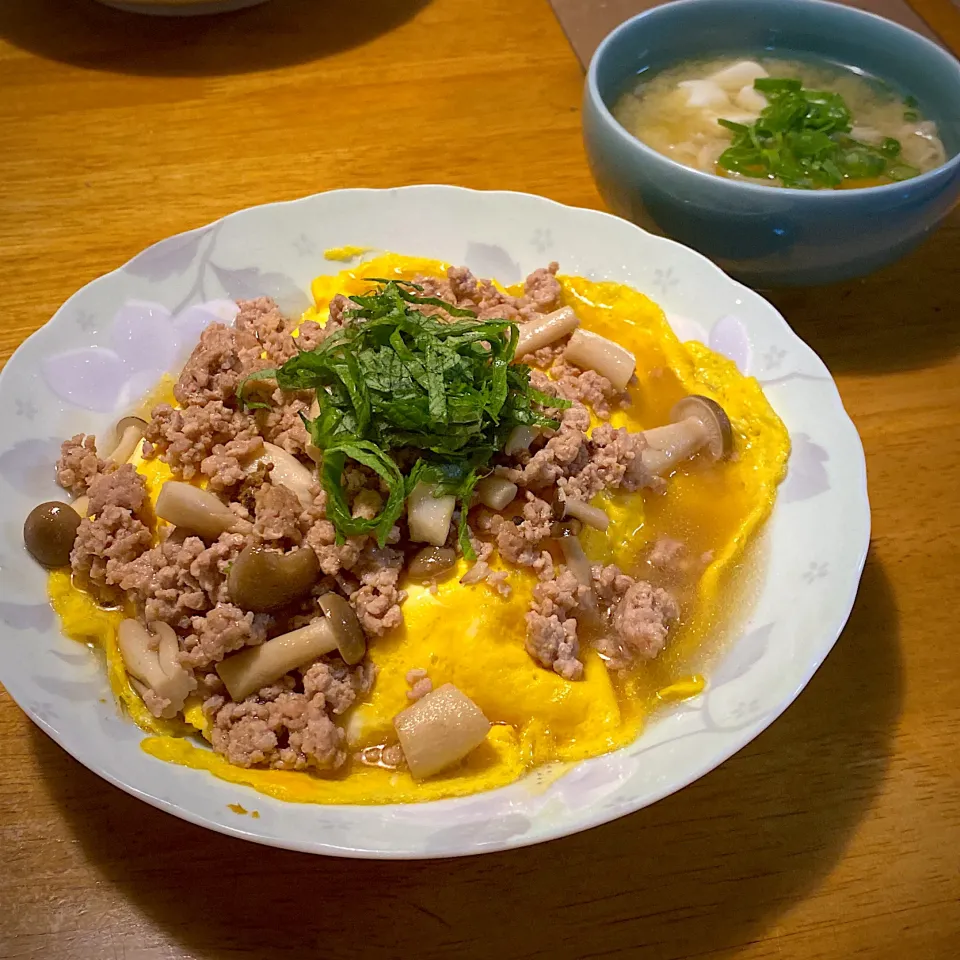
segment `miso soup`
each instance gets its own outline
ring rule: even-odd
[[[805,189],[829,189],[876,186],[909,179],[945,163],[946,154],[935,123],[923,116],[916,100],[863,73],[824,61],[726,57],[712,60],[691,61],[639,79],[619,99],[612,110],[616,118],[634,136],[662,154],[701,171],[760,184]]]

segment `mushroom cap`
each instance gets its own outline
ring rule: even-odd
[[[301,547],[288,553],[281,553],[269,550],[257,544],[249,544],[243,548],[231,567],[227,578],[228,592],[232,601],[242,610],[262,613],[279,609],[305,596],[320,576],[320,567],[315,552],[309,547]]]
[[[135,427],[145,434],[148,424],[143,418],[135,416],[127,416],[120,419],[116,426],[116,433],[118,441],[122,437],[128,428]]]
[[[456,566],[457,560],[455,552],[451,548],[428,545],[419,550],[410,560],[406,571],[412,580],[419,582],[427,582],[449,572]]]
[[[24,522],[23,535],[26,548],[39,563],[50,568],[64,566],[70,562],[70,556],[81,520],[79,514],[68,504],[50,500],[34,508]]]
[[[723,408],[715,401],[702,395],[690,395],[677,402],[671,410],[671,421],[677,422],[690,418],[694,418],[701,422],[707,431],[707,439],[705,449],[713,459],[722,459],[727,457],[733,452],[733,433],[731,423]]]
[[[360,662],[366,654],[366,639],[355,612],[348,602],[338,594],[329,592],[319,598],[319,603],[336,635],[338,648],[342,658],[349,665],[354,665]]]

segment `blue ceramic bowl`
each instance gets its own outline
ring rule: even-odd
[[[813,285],[864,275],[896,260],[918,245],[950,211],[960,193],[960,63],[942,48],[911,31],[873,14],[822,0],[675,0],[625,21],[601,42],[588,69],[583,106],[584,139],[591,167],[602,196],[615,213],[699,250],[734,276],[754,286]],[[692,58],[761,53],[787,57],[813,55],[863,69],[918,99],[923,115],[936,121],[950,160],[945,165],[908,181],[877,187],[837,191],[782,189],[725,179],[680,165],[640,142],[614,119],[610,108],[641,71],[653,72]]]

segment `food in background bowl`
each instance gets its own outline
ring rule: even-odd
[[[919,244],[951,212],[960,191],[960,64],[938,45],[890,21],[847,5],[809,0],[676,0],[653,8],[621,24],[599,45],[589,67],[583,99],[583,130],[588,158],[601,195],[616,214],[700,251],[742,281],[761,287],[824,284],[863,275],[892,262]],[[626,129],[613,113],[623,92],[670,70],[739,56],[748,51],[780,61],[842,65],[916,99],[920,118],[935,122],[946,160],[921,172],[902,180],[884,174],[907,172],[885,162],[881,175],[888,181],[865,189],[769,189],[774,168],[798,186],[853,185],[858,182],[822,161],[827,157],[836,165],[837,142],[827,143],[793,118],[773,118],[776,129],[765,130],[747,116],[739,124],[732,104],[722,112],[737,125],[724,149],[736,150],[737,175],[715,176],[711,151],[721,144],[704,144],[703,168],[660,151],[676,134],[645,142]],[[784,169],[782,143],[787,133],[798,136],[810,132],[797,146],[814,149],[812,158],[792,152],[795,169]],[[880,163],[873,149],[854,151],[852,143],[849,158],[867,169]],[[862,123],[860,101],[851,94],[853,121]],[[798,160],[818,161],[816,172],[835,184],[809,176],[812,165]],[[896,150],[880,139],[879,152]],[[721,115],[707,118],[711,132]],[[833,129],[838,139],[849,134]],[[676,142],[687,140],[680,130]]]
[[[704,681],[693,671],[739,609],[738,577],[743,551],[771,510],[790,448],[786,432],[754,381],[699,343],[680,344],[655,304],[625,286],[557,275],[554,263],[511,291],[435,262],[389,255],[314,283],[315,307],[290,321],[267,298],[239,303],[234,323],[208,325],[175,385],[162,386],[147,416],[121,420],[112,446],[80,434],[64,443],[57,479],[77,498],[71,506],[39,506],[24,528],[27,545],[41,562],[56,567],[69,549],[70,567],[51,572],[50,592],[67,634],[103,647],[115,691],[133,718],[149,733],[147,752],[289,800],[337,803],[402,802],[460,795],[512,782],[536,765],[595,756],[632,741],[657,705],[699,693]]]
[[[727,57],[712,61],[686,63],[649,77],[644,75],[621,96],[613,108],[614,116],[635,136],[672,159],[705,172],[777,186],[808,189],[869,187],[906,180],[942,165],[947,157],[934,121],[924,118],[914,97],[894,92],[888,85],[851,69],[823,62],[792,61],[775,58],[740,59]]]

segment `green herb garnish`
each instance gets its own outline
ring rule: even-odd
[[[282,390],[315,389],[320,413],[313,420],[303,417],[313,443],[324,453],[320,477],[327,496],[327,513],[340,538],[374,531],[381,547],[403,509],[405,497],[419,481],[437,485],[437,495],[456,495],[461,507],[459,540],[463,554],[473,559],[466,516],[474,486],[495,453],[501,450],[513,428],[522,425],[556,428],[559,424],[544,408],[565,408],[570,403],[540,393],[530,386],[530,368],[513,362],[518,339],[518,326],[506,320],[477,320],[474,314],[435,298],[420,296],[422,288],[412,283],[369,278],[380,286],[369,293],[350,297],[359,307],[344,314],[347,322],[312,351],[304,351],[275,370],[263,370],[244,379],[237,396],[248,408],[259,405],[243,397],[245,384],[258,379],[274,379]],[[347,459],[363,464],[381,476],[389,492],[384,508],[374,519],[352,518],[342,478]],[[453,320],[424,315],[418,306],[442,307]],[[413,464],[404,474],[399,463]]]
[[[784,78],[757,78],[753,88],[766,95],[768,103],[754,124],[746,125],[723,119],[717,122],[734,133],[732,143],[720,156],[718,163],[725,170],[752,178],[775,179],[787,187],[809,189],[837,187],[845,181],[886,177],[890,181],[907,179],[918,174],[919,170],[897,161],[901,150],[899,141],[888,137],[878,146],[860,142],[849,135],[852,128],[850,111],[842,97],[835,93],[805,89],[799,80]]]

